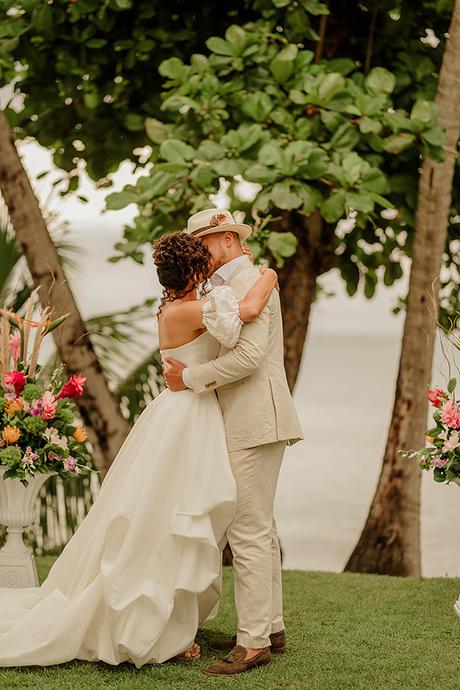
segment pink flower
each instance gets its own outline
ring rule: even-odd
[[[64,469],[67,470],[75,470],[77,463],[76,459],[72,456],[68,456],[66,459],[65,457],[63,461]]]
[[[10,335],[9,338],[8,348],[12,358],[13,362],[13,366],[16,367],[20,354],[21,342],[20,332],[16,331]]]
[[[56,397],[56,399],[65,398],[76,398],[82,395],[85,382],[86,382],[86,377],[82,375],[72,375],[69,379],[64,385],[61,390]]]
[[[41,400],[39,401],[41,404],[41,410],[39,413],[42,419],[47,420],[51,419],[55,416],[57,407],[57,402],[54,396],[51,392],[47,391],[42,396]]]
[[[23,465],[33,465],[33,464],[38,458],[39,457],[37,453],[33,451],[31,447],[27,446],[26,450],[23,457],[21,461]]]
[[[26,378],[24,374],[16,370],[12,371],[7,373],[3,377],[3,381],[6,386],[13,386],[17,397],[19,396],[26,382]]]
[[[453,400],[449,400],[445,402],[441,410],[440,417],[441,421],[449,427],[453,429],[460,429],[460,407]]]
[[[440,407],[441,403],[448,399],[448,395],[438,387],[434,388],[429,388],[428,394],[428,398],[432,405],[436,407]]]
[[[52,451],[48,451],[48,459],[51,461],[57,461],[62,460],[62,455],[56,453]]]
[[[460,437],[459,431],[452,431],[448,438],[446,439],[442,449],[443,452],[449,452],[454,450],[460,446]]]
[[[447,464],[449,460],[448,459],[443,459],[439,456],[436,456],[431,459],[433,467],[438,468],[444,468]]]
[[[41,400],[38,400],[32,404],[28,413],[32,416],[41,416],[43,408],[43,404]]]

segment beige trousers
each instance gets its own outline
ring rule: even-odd
[[[286,443],[282,441],[230,453],[230,462],[236,482],[237,494],[235,517],[227,531],[227,538],[233,553],[233,563],[235,578],[235,600],[238,624],[237,643],[247,648],[262,648],[270,645],[269,635],[284,629],[283,614],[280,548],[273,512],[275,493]]]

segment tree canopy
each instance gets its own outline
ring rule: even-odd
[[[69,174],[69,191],[78,190],[79,163],[83,161],[89,174],[102,185],[123,158],[139,162],[140,147],[150,145],[147,174],[120,194],[108,197],[110,209],[137,202],[140,214],[117,247],[118,255],[141,260],[140,246],[166,231],[182,228],[188,214],[208,203],[209,193],[215,193],[221,178],[227,179],[233,208],[241,209],[256,221],[255,250],[272,254],[279,263],[294,253],[305,218],[321,213],[318,274],[337,265],[351,295],[361,287],[368,298],[373,295],[381,274],[387,286],[402,277],[401,256],[410,254],[420,160],[424,152],[439,158],[444,135],[438,124],[433,100],[452,0],[430,0],[417,4],[385,0],[357,3],[311,0],[247,0],[237,3],[152,2],[145,0],[110,0],[102,4],[94,0],[54,0],[46,5],[32,0],[6,0],[0,35],[0,66],[3,82],[15,81],[17,91],[24,94],[24,109],[6,109],[16,137],[31,135],[54,152],[55,163]],[[459,310],[458,275],[459,198],[454,194],[441,297],[444,319]],[[241,178],[256,184],[254,198],[248,201],[239,196]],[[355,218],[354,224],[336,224],[347,216]]]

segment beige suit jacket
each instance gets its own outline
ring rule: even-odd
[[[190,367],[189,372],[193,389],[197,394],[216,389],[223,415],[229,452],[284,440],[291,444],[303,438],[298,418],[288,386],[284,366],[283,335],[281,310],[278,292],[273,290],[269,302],[256,320],[243,326],[238,343],[231,351],[222,345],[216,360]],[[225,283],[233,289],[239,299],[243,298],[254,282],[260,278],[260,273],[248,259],[238,265]]]

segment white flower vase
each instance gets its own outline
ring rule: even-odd
[[[37,587],[39,584],[34,556],[31,549],[24,544],[23,537],[23,529],[33,524],[37,516],[36,503],[38,494],[42,486],[53,473],[39,474],[29,480],[28,486],[24,486],[19,479],[13,478],[4,479],[3,475],[9,468],[0,466],[0,523],[8,527],[6,542],[0,552],[0,587]]]

